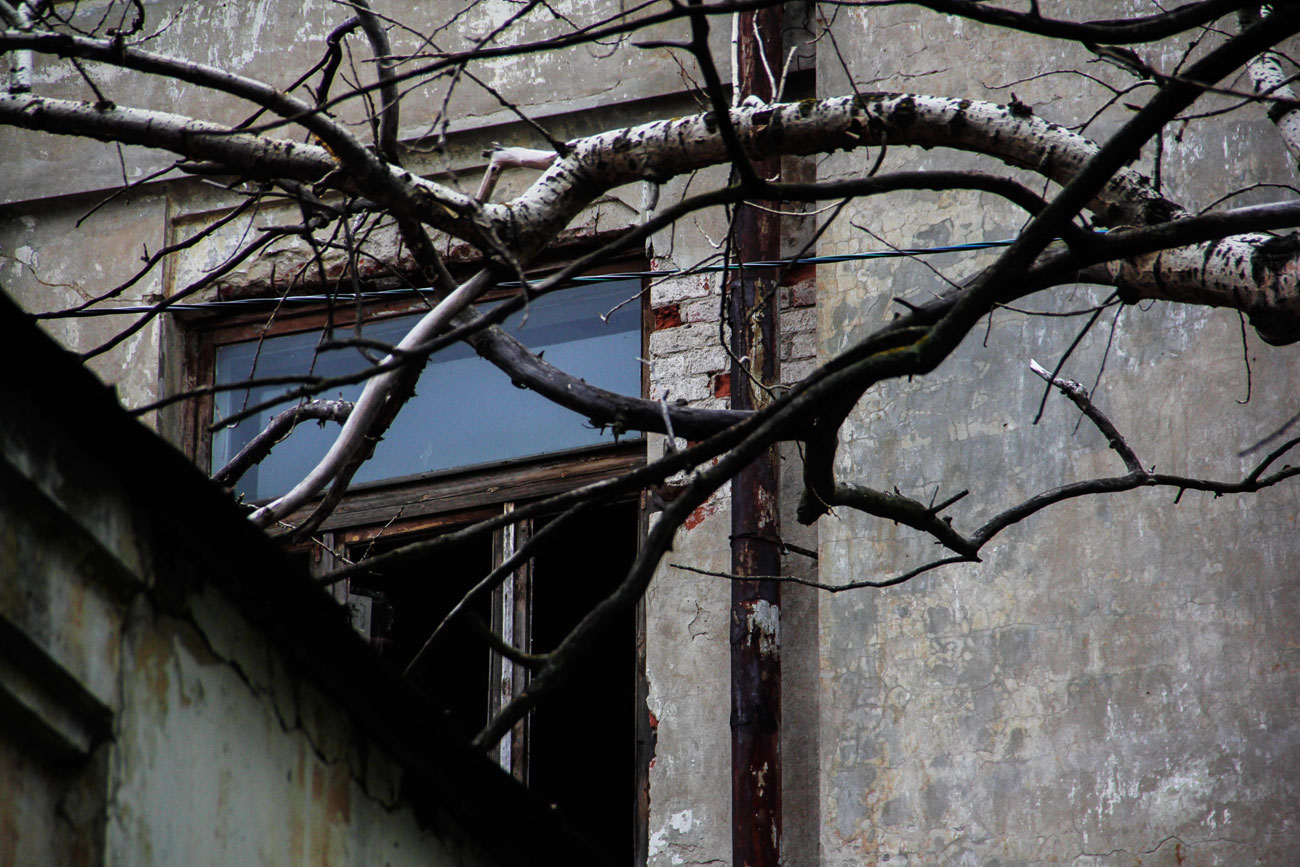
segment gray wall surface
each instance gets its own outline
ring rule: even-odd
[[[827,864],[1288,864],[1300,857],[1295,805],[1300,802],[1299,643],[1297,491],[1293,485],[1241,498],[1152,489],[1060,504],[1009,530],[984,552],[984,563],[942,569],[895,588],[821,597],[822,860]],[[1049,397],[1042,422],[1031,424],[1045,385],[1027,369],[1032,358],[1051,369],[1082,327],[1084,318],[1049,319],[999,311],[929,378],[876,388],[862,400],[841,435],[839,475],[920,498],[973,492],[947,513],[967,533],[992,515],[1039,491],[1084,478],[1125,473],[1103,437],[1057,393]],[[1263,455],[1236,456],[1291,415],[1300,397],[1300,354],[1246,337],[1253,391],[1249,404],[1240,327],[1233,313],[1158,303],[1106,312],[1061,372],[1091,388],[1111,343],[1095,398],[1149,468],[1227,480],[1239,479]],[[1070,125],[1086,121],[1109,92],[1075,74],[1025,80],[1038,72],[1078,68],[1122,84],[1122,73],[1047,41],[903,9],[840,10],[836,36],[858,87],[1010,101],[1012,91],[1044,119]],[[1251,108],[1166,135],[1165,193],[1194,209],[1251,182],[1295,184],[1297,175],[1262,109]],[[861,204],[827,233],[820,254],[881,249],[885,244],[850,228],[850,219],[900,247],[933,246],[1011,237],[1021,218],[990,200],[967,194],[914,195]],[[819,346],[827,357],[890,319],[896,296],[921,302],[945,285],[919,262],[893,260],[825,266],[819,270]],[[847,512],[821,518],[821,576],[831,583],[898,574],[934,558],[938,549],[908,529]],[[883,170],[931,166],[1003,169],[966,155],[893,149]],[[1106,292],[1068,289],[1024,301],[1026,309],[1067,311],[1099,303]],[[1137,4],[1065,3],[1051,12],[1067,18],[1101,18],[1137,9]],[[956,279],[989,261],[988,254],[956,254],[926,260]],[[836,93],[847,87],[839,60],[819,54],[819,89]],[[1143,55],[1158,68],[1174,67],[1185,40]],[[1102,138],[1125,113],[1111,110],[1084,132]],[[861,167],[851,157],[838,157],[823,166],[829,176]]]
[[[345,863],[491,864],[475,842],[455,830],[423,828],[402,790],[403,770],[350,716],[220,593],[205,584],[217,558],[189,561],[155,545],[145,507],[115,479],[115,471],[80,455],[74,440],[41,425],[46,419],[29,405],[24,423],[0,426],[0,631],[0,695],[5,711],[0,740],[0,861],[7,865],[194,865]]]

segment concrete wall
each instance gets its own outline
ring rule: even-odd
[[[1296,721],[1300,543],[1296,542],[1297,490],[1293,485],[1246,498],[1144,491],[1061,504],[1005,532],[976,565],[946,568],[891,589],[821,597],[821,854],[825,864],[1284,864],[1300,854],[1294,806],[1300,793],[1300,728]],[[1104,439],[1055,394],[1040,424],[1031,425],[1044,385],[1027,370],[1031,357],[1051,368],[1082,327],[1083,319],[1048,319],[1001,311],[930,378],[876,388],[861,401],[841,436],[840,476],[924,499],[972,490],[949,514],[963,531],[1035,492],[1086,477],[1124,473]],[[1260,456],[1236,456],[1295,411],[1300,354],[1246,337],[1254,389],[1249,404],[1239,325],[1235,314],[1159,304],[1122,309],[1095,398],[1150,467],[1215,478],[1236,479]],[[1008,101],[1012,91],[1046,120],[1084,122],[1110,93],[1076,75],[1022,80],[1046,69],[1080,68],[1120,83],[1123,74],[1088,60],[1085,52],[903,9],[840,10],[836,33],[858,86]],[[1169,134],[1163,176],[1169,195],[1195,208],[1252,181],[1295,184],[1296,174],[1261,109],[1190,124],[1179,143]],[[865,225],[890,243],[911,247],[1005,238],[1015,233],[1021,217],[980,196],[942,194],[864,202],[829,231],[819,253],[853,253],[884,246],[849,223]],[[944,284],[920,263],[875,261],[824,267],[819,272],[819,339],[823,358],[890,319],[896,296],[922,301]],[[845,512],[821,519],[821,575],[832,583],[898,574],[935,556],[937,548],[908,529]],[[1062,371],[1091,388],[1105,354],[1115,313],[1105,314]],[[982,167],[975,157],[894,149],[882,168]],[[1105,292],[1067,290],[1023,303],[1028,309],[1076,310],[1104,299]],[[1063,17],[1102,17],[1137,7],[1125,4],[1066,3],[1052,8]],[[848,86],[838,60],[819,54],[819,88],[836,93]],[[990,260],[985,254],[928,259],[956,279]],[[1143,55],[1158,68],[1172,68],[1186,40]],[[1109,112],[1088,130],[1095,137],[1112,128],[1123,113]],[[824,163],[828,177],[859,167],[850,157]]]
[[[4,303],[3,362],[12,365],[20,352],[40,371],[0,388],[5,405],[25,408],[0,426],[0,786],[0,863],[15,865],[441,864],[458,865],[516,864],[560,847],[583,846],[553,829],[554,818],[541,804],[523,804],[516,784],[431,717],[428,703],[403,692],[352,632],[342,613],[268,541],[261,541],[181,457],[112,407],[98,386],[58,355]],[[88,430],[69,423],[69,406],[97,414]],[[508,814],[519,838],[498,836],[496,809]],[[162,478],[146,479],[147,466]]]

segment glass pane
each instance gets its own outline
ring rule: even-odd
[[[373,481],[538,454],[613,441],[611,433],[593,430],[583,417],[558,406],[530,391],[515,388],[506,375],[478,357],[468,345],[456,344],[435,355],[422,373],[415,394],[353,481]],[[640,394],[640,304],[628,303],[603,322],[599,316],[640,291],[639,281],[625,280],[572,289],[542,298],[508,319],[505,327],[530,348],[560,368],[599,387],[625,394]],[[302,333],[267,338],[258,349],[256,341],[219,347],[216,359],[216,381],[223,384],[249,378],[306,373],[333,376],[364,369],[369,364],[354,348],[315,353],[320,333]],[[303,423],[260,464],[247,473],[235,488],[249,500],[260,500],[284,493],[310,470],[333,442],[340,426]],[[287,406],[283,404],[213,435],[213,469],[223,465]],[[281,385],[220,393],[214,402],[217,421],[284,390]],[[366,324],[361,333],[368,338],[395,344],[419,317],[415,315]],[[319,397],[355,400],[363,387],[359,383]],[[337,338],[351,337],[351,330],[335,329]]]

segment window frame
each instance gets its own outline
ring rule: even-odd
[[[627,472],[646,464],[646,437],[635,435],[606,443],[354,484],[319,530],[336,531],[364,524],[383,527],[401,521],[390,531],[394,533],[426,528],[412,519],[547,496]],[[216,352],[221,346],[324,328],[328,322],[335,327],[350,327],[358,320],[355,302],[343,302],[330,309],[325,304],[277,312],[268,325],[268,311],[206,316],[186,322],[183,388],[197,389],[215,382]],[[209,394],[188,402],[182,417],[182,439],[192,460],[205,469],[211,466],[212,436],[208,430],[215,400]],[[368,302],[364,321],[370,322],[428,311],[428,301],[417,295],[404,298]],[[640,357],[646,357],[652,321],[647,279],[643,277],[639,301]],[[634,259],[611,262],[588,273],[594,275],[644,271],[645,262]],[[284,519],[287,524],[300,524],[320,500],[316,500]],[[483,301],[503,300],[518,293],[513,289],[494,289],[485,294]],[[647,394],[650,374],[642,365],[639,397]],[[541,271],[528,275],[535,278],[546,274]]]
[[[353,485],[309,540],[288,547],[304,557],[312,574],[325,575],[342,564],[341,556],[381,539],[390,542],[401,537],[423,537],[486,519],[539,499],[627,473],[646,465],[648,441],[643,435],[624,438],[619,441],[363,483]],[[217,348],[231,343],[321,329],[330,321],[343,328],[355,324],[356,305],[347,301],[328,309],[325,305],[279,311],[268,325],[268,311],[194,317],[184,323],[185,356],[180,385],[188,390],[213,383]],[[648,776],[655,745],[647,707],[645,609],[641,601],[634,616],[633,719],[629,729],[633,767],[634,852],[644,856],[648,830]],[[493,594],[491,628],[499,636],[513,617],[512,639],[527,653],[531,643],[531,560]],[[206,396],[187,402],[181,417],[183,441],[192,459],[206,470],[211,464],[212,437],[207,428],[213,414],[214,398]],[[524,785],[528,785],[529,721],[527,717],[493,750],[493,758]],[[366,322],[426,311],[429,305],[419,296],[367,303]],[[531,532],[531,519],[494,531],[492,546],[494,568],[508,552],[512,536],[517,545]],[[640,356],[645,359],[653,325],[647,278],[641,278],[640,311]],[[489,669],[504,676],[509,671],[516,689],[526,684],[526,670],[491,651]],[[593,274],[644,271],[644,261],[623,259],[593,270]],[[643,494],[635,502],[637,547],[644,537],[649,511]],[[328,592],[343,606],[349,605],[350,581],[334,584]],[[319,501],[319,497],[284,520],[299,525]],[[485,671],[485,697],[492,696],[494,709],[508,697],[498,694]],[[639,397],[648,394],[648,368],[642,365]],[[485,301],[511,297],[513,290],[488,292]]]

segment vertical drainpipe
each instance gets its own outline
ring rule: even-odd
[[[780,701],[780,582],[733,580],[730,624],[733,864],[737,867],[777,867],[780,854],[781,820]],[[767,394],[750,380],[752,376],[764,385],[778,384],[778,290],[773,268],[733,271],[728,278],[730,339],[734,358],[731,370],[731,407],[738,409],[762,408]],[[735,575],[778,575],[780,567],[778,488],[778,454],[774,446],[731,480],[731,568]],[[739,14],[737,85],[741,99],[753,94],[768,102],[774,98],[768,72],[780,76],[782,11],[777,7]],[[771,261],[780,256],[780,217],[771,212],[741,205],[734,221],[733,251],[738,262]],[[758,176],[772,180],[780,170],[779,156],[753,160]]]

